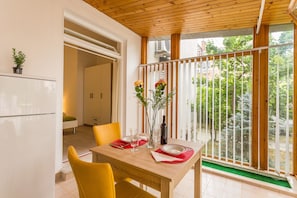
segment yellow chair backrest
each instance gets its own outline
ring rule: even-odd
[[[68,158],[74,174],[77,184],[79,191],[80,198],[115,198],[115,191],[114,178],[111,166],[107,163],[93,163],[87,162],[80,160],[74,147],[69,145],[68,150]]]
[[[102,125],[97,125],[93,126],[93,131],[97,146],[108,144],[120,138],[121,137],[120,126],[118,122],[113,122],[115,123],[111,123]]]

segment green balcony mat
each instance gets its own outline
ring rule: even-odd
[[[226,172],[242,176],[249,178],[255,179],[261,181],[273,184],[284,187],[291,188],[291,187],[287,180],[282,179],[284,178],[277,179],[272,177],[261,175],[256,173],[248,172],[250,171],[241,170],[234,168],[221,165],[203,160],[202,163],[203,166]]]

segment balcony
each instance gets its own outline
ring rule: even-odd
[[[282,44],[227,53],[199,56],[190,58],[140,65],[139,70],[139,78],[143,80],[145,85],[145,94],[149,95],[156,81],[161,78],[166,79],[168,83],[167,93],[175,90],[176,94],[168,108],[160,111],[157,120],[161,120],[162,115],[166,115],[170,137],[196,142],[201,141],[205,142],[204,159],[216,163],[222,163],[229,166],[266,175],[266,174],[281,178],[293,174],[293,113],[292,109],[293,101],[293,43]],[[147,126],[145,115],[139,107],[139,112],[143,117],[141,125],[145,131]],[[265,73],[262,62],[264,54],[267,54],[268,59]],[[263,101],[267,103],[267,109],[263,108]],[[263,88],[263,83],[267,93],[266,97]],[[266,123],[261,122],[267,118]],[[266,126],[267,131],[263,132]],[[267,82],[263,82],[266,77]]]

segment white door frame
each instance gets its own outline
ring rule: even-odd
[[[124,41],[123,41],[111,33],[101,28],[94,26],[94,25],[71,13],[66,11],[64,14],[64,18],[68,20],[81,26],[91,30],[107,38],[115,41],[119,43],[121,47],[120,52],[122,53],[116,53],[112,51],[93,44],[86,41],[64,33],[64,45],[66,45],[95,55],[99,55],[109,59],[113,60],[113,74],[112,80],[113,78],[112,87],[112,122],[117,121],[122,122],[120,115],[122,111],[120,105],[121,98],[123,97],[123,93],[120,88],[120,84],[123,80],[123,65],[122,56],[124,47]]]

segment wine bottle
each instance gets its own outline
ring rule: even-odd
[[[167,126],[165,122],[165,115],[163,115],[163,121],[161,125],[161,142],[160,140],[161,144],[162,145],[167,144]]]

